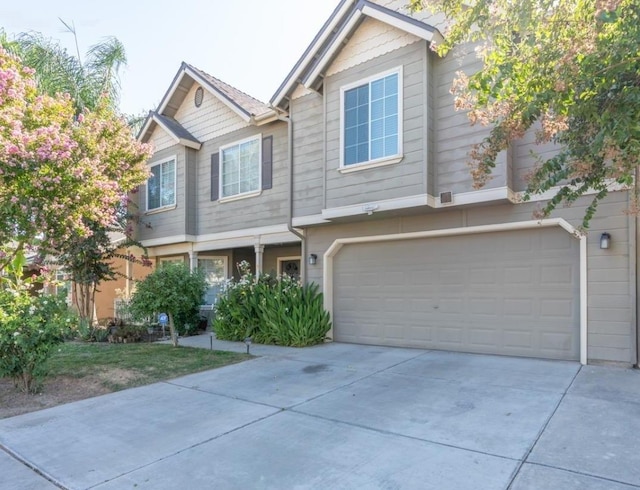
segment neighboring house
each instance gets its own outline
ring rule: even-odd
[[[190,66],[183,65],[156,113],[151,115],[140,137],[157,145],[150,187],[140,194],[151,202],[147,212],[153,228],[141,231],[141,239],[160,260],[219,257],[221,274],[230,275],[230,265],[242,258],[251,259],[258,271],[290,256],[302,256],[301,278],[321,284],[334,325],[328,336],[337,341],[555,359],[636,364],[638,344],[636,318],[637,218],[625,213],[631,198],[626,190],[613,191],[600,206],[586,236],[578,231],[589,195],[571,208],[560,209],[542,223],[532,217],[546,195],[522,204],[526,175],[536,163],[529,150],[553,152],[553,147],[536,148],[533,133],[526,136],[498,159],[493,179],[481,190],[474,190],[466,162],[469,149],[487,134],[487,128],[470,125],[465,114],[454,111],[450,89],[456,70],[472,71],[478,62],[473,49],[458,49],[441,59],[429,47],[443,32],[443,16],[406,13],[404,0],[386,1],[342,0],[267,105],[260,104]],[[273,138],[272,189],[260,190],[254,179],[234,173],[233,158],[247,141],[256,152],[269,136]],[[602,234],[610,234],[610,248],[600,248]],[[288,231],[289,217],[296,232]]]
[[[139,134],[139,140],[153,144],[155,152],[149,163],[152,176],[139,193],[139,208],[146,226],[139,228],[138,239],[148,248],[149,256],[159,264],[168,261],[181,261],[206,270],[210,286],[205,299],[206,304],[214,304],[222,281],[237,274],[236,264],[246,259],[257,273],[270,272],[277,274],[293,269],[300,269],[301,235],[289,227],[290,209],[290,190],[287,125],[276,110],[190,65],[183,63],[156,111],[150,113]]]
[[[110,238],[113,244],[119,246],[116,252],[117,256],[110,261],[116,274],[116,279],[101,282],[97,286],[94,298],[94,320],[98,321],[115,318],[121,315],[117,307],[118,302],[130,298],[135,286],[135,282],[143,279],[154,269],[139,262],[145,251],[136,247],[127,247],[123,245],[126,239],[124,234],[117,232],[110,232]],[[57,277],[65,280],[60,284],[69,291],[69,303],[74,304],[76,291],[73,284],[64,273],[60,271]],[[127,260],[122,257],[131,255],[137,257],[136,261]]]

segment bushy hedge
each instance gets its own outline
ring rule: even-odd
[[[26,261],[23,253],[19,253],[5,269],[6,274],[0,277],[0,377],[8,376],[12,378],[16,387],[25,392],[35,392],[40,381],[46,373],[45,363],[54,347],[62,341],[75,322],[75,316],[66,305],[64,298],[38,293],[32,288],[36,280],[21,277]]]
[[[299,347],[321,343],[331,327],[329,315],[323,308],[323,298],[316,284],[301,285],[298,281],[287,276],[275,278],[267,274],[260,275],[257,279],[245,270],[240,280],[227,282],[218,300],[213,328],[218,339],[240,341],[248,337],[257,343]]]

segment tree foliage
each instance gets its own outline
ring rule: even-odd
[[[136,285],[136,289],[131,299],[130,308],[132,313],[139,318],[165,313],[168,315],[171,335],[174,347],[178,345],[178,339],[175,326],[176,319],[180,317],[187,318],[194,309],[196,309],[201,305],[208,286],[203,271],[199,270],[191,271],[185,264],[166,264],[156,269]]]
[[[0,242],[12,250],[0,261],[0,270],[10,261],[15,250],[23,249],[25,245],[37,246],[41,252],[57,252],[62,244],[74,237],[90,236],[92,231],[87,222],[107,227],[116,223],[119,206],[129,193],[149,176],[145,163],[150,154],[150,148],[136,141],[125,122],[106,104],[99,104],[94,111],[86,110],[77,117],[69,95],[48,96],[38,93],[33,70],[24,66],[20,60],[0,47],[0,203]]]
[[[533,127],[539,143],[557,142],[560,149],[552,158],[539,158],[538,165],[530,175],[524,200],[559,186],[558,194],[546,204],[540,215],[547,216],[560,204],[570,204],[587,192],[595,191],[595,195],[584,216],[583,226],[587,228],[600,200],[605,197],[612,182],[624,185],[633,184],[640,159],[640,6],[636,0],[478,0],[474,2],[463,0],[410,0],[413,9],[427,8],[444,13],[450,22],[443,44],[435,48],[442,55],[461,43],[477,43],[477,54],[484,62],[482,70],[472,74],[458,73],[452,89],[457,109],[467,110],[471,122],[490,125],[490,135],[469,153],[476,187],[482,187],[489,179],[498,154]]]
[[[22,62],[35,71],[35,80],[39,92],[51,96],[66,93],[71,97],[77,114],[86,109],[96,110],[100,103],[107,103],[112,110],[117,109],[120,91],[119,72],[127,61],[124,45],[116,37],[109,37],[90,47],[83,62],[79,51],[72,55],[55,40],[48,38],[37,32],[28,32],[20,34],[7,44],[7,49],[21,58]],[[78,44],[75,27],[61,20],[67,31],[74,36],[77,48]]]

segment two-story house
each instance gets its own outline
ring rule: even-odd
[[[142,138],[157,144],[149,184],[142,194],[152,228],[142,231],[142,239],[161,260],[190,255],[193,263],[211,257],[228,276],[230,264],[240,258],[252,259],[258,272],[301,255],[301,279],[321,284],[333,322],[330,338],[337,341],[593,362],[637,363],[638,342],[636,321],[637,217],[625,213],[631,198],[625,189],[616,190],[602,203],[587,235],[578,231],[589,197],[545,220],[534,219],[534,211],[550,194],[522,203],[527,173],[536,163],[529,150],[553,151],[553,147],[536,148],[534,134],[525,137],[500,157],[492,179],[482,190],[475,190],[467,165],[469,149],[487,134],[487,128],[470,125],[465,113],[455,112],[450,89],[456,70],[473,71],[478,62],[472,47],[462,47],[441,58],[429,48],[442,37],[444,17],[423,12],[410,15],[403,0],[342,0],[266,106],[187,65],[182,67],[159,108],[148,120]],[[272,190],[236,177],[232,154],[248,141],[261,148],[263,163],[267,138],[272,137]],[[205,95],[198,106],[198,89]]]
[[[249,261],[254,271],[300,275],[301,235],[295,230],[289,229],[290,173],[288,154],[288,125],[277,110],[265,104],[188,64],[183,62],[156,111],[150,113],[139,134],[139,140],[153,144],[154,153],[149,162],[151,177],[138,193],[138,204],[143,223],[138,229],[138,238],[148,249],[150,256],[158,263],[178,261],[206,270],[210,287],[205,300],[207,304],[213,304],[222,281],[237,274],[235,267],[241,261]]]

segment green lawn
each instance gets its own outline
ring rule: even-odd
[[[164,344],[135,343],[128,344],[92,343],[67,342],[57,347],[48,361],[48,377],[62,376],[76,378],[100,374],[105,386],[114,391],[147,384],[188,374],[216,368],[250,359],[249,355],[223,351],[213,351],[199,348],[181,347],[174,347]]]

